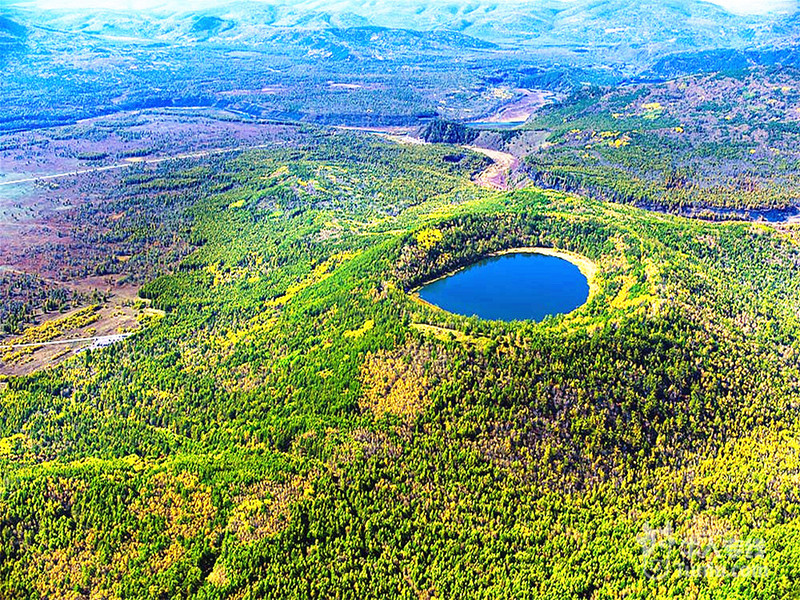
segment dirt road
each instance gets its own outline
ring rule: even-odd
[[[480,153],[492,159],[493,163],[478,175],[474,180],[476,184],[486,188],[504,191],[509,189],[509,177],[510,171],[519,165],[519,160],[509,153],[472,146],[466,146],[467,149]]]
[[[252,146],[242,146],[223,148],[216,148],[195,152],[183,153],[175,155],[151,158],[145,158],[129,159],[124,162],[111,165],[81,169],[74,171],[21,178],[5,181],[0,181],[0,186],[6,186],[29,182],[43,181],[79,175],[128,168],[136,165],[147,164],[156,164],[169,161],[183,159],[202,158],[219,154],[272,147],[271,143]]]

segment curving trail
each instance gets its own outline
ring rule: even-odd
[[[275,144],[262,144],[253,146],[242,146],[223,148],[216,148],[195,152],[180,153],[175,155],[150,158],[143,158],[129,159],[124,162],[111,165],[80,169],[73,171],[22,178],[6,181],[0,181],[0,186],[14,185],[16,184],[50,180],[91,173],[122,169],[143,164],[156,164],[174,160],[200,158],[231,152],[238,152],[247,150],[269,148]]]
[[[480,153],[492,159],[493,163],[478,175],[474,180],[476,184],[489,189],[504,191],[510,189],[509,176],[510,172],[519,165],[519,160],[511,154],[500,151],[487,149],[474,146],[464,146],[469,150]]]

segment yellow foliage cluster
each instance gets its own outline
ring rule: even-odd
[[[206,266],[204,270],[208,273],[213,276],[212,286],[217,286],[230,283],[237,280],[243,279],[251,275],[251,271],[244,267],[223,265],[220,261]]]
[[[24,344],[45,342],[50,341],[65,333],[85,326],[95,322],[100,318],[97,313],[99,305],[93,305],[74,312],[64,317],[48,321],[36,326],[27,328],[20,337],[11,342],[11,344]]]
[[[215,514],[215,509],[211,500],[211,490],[207,485],[200,483],[196,475],[186,472],[182,472],[176,476],[166,473],[160,473],[154,476],[154,492],[137,500],[131,507],[133,514],[142,517],[155,515],[164,519],[170,536],[174,538],[189,538],[204,530],[212,520]]]
[[[359,329],[345,331],[342,335],[346,338],[350,338],[359,337],[368,331],[374,328],[374,320],[368,319]]]
[[[85,596],[76,591],[72,590],[63,595],[63,581],[81,582],[83,571],[90,565],[96,565],[98,561],[84,543],[78,548],[56,548],[44,553],[37,559],[35,569],[41,574],[35,578],[37,592],[44,598],[62,598],[66,600],[82,600]],[[91,598],[99,598],[104,596],[94,595]]]
[[[201,532],[211,535],[213,521],[217,511],[212,502],[210,487],[199,482],[197,476],[188,472],[181,472],[178,476],[168,473],[158,473],[153,477],[154,490],[136,499],[130,508],[132,514],[142,519],[155,517],[162,518],[166,526],[165,532],[173,541],[171,545],[160,553],[157,559],[150,562],[153,572],[162,572],[183,558],[186,552],[181,540],[192,538]],[[139,540],[133,539],[127,545],[131,547],[120,548],[122,562],[134,555]]]
[[[417,244],[425,250],[430,250],[443,240],[443,234],[440,229],[430,228],[426,228],[416,233],[415,238]]]
[[[227,570],[224,564],[219,560],[217,560],[211,572],[207,577],[207,581],[213,585],[219,587],[225,587],[229,582],[229,578]]]
[[[247,254],[245,263],[242,266],[238,265],[230,265],[219,261],[209,264],[204,268],[205,272],[213,276],[212,286],[216,286],[231,283],[238,280],[246,280],[252,283],[258,282],[266,271],[264,256],[255,252],[251,252]]]
[[[407,347],[391,353],[381,352],[367,356],[361,370],[361,378],[363,386],[363,396],[360,402],[362,409],[370,410],[377,418],[389,413],[406,418],[411,418],[421,413],[429,403],[427,392],[429,384],[424,365],[428,353],[419,348]]]
[[[658,102],[652,102],[650,103],[645,103],[641,106],[644,111],[643,117],[646,119],[655,119],[659,117],[664,112],[664,107]]]
[[[237,345],[246,339],[252,339],[258,335],[271,331],[277,322],[277,318],[268,313],[263,313],[251,319],[248,323],[246,327],[233,331],[228,331],[224,336],[220,336],[217,340],[223,348],[229,348]]]
[[[303,495],[313,493],[312,485],[304,477],[296,476],[285,482],[261,481],[252,485],[243,493],[234,499],[236,504],[232,511],[227,524],[227,530],[234,534],[241,542],[247,544],[254,543],[282,530],[288,523],[291,505]]]
[[[723,540],[732,538],[732,533],[733,529],[730,523],[727,519],[711,514],[707,514],[702,513],[696,515],[680,529],[676,532],[681,539],[690,540],[700,547]]]
[[[81,541],[67,548],[59,547],[40,547],[33,550],[33,556],[27,567],[32,587],[37,597],[70,600],[80,600],[88,596],[72,591],[65,591],[70,585],[74,586],[83,581],[87,571],[99,568],[99,559],[91,550],[96,533],[90,529]],[[44,493],[45,501],[54,506],[71,507],[78,492],[86,489],[85,483],[74,479],[54,477],[47,484]],[[89,598],[93,599],[110,598],[115,596],[105,588],[94,587]]]
[[[639,282],[639,278],[631,274],[623,276],[623,284],[616,296],[612,299],[611,304],[613,308],[622,310],[644,306],[654,308],[654,309],[660,305],[660,299],[652,291],[652,282],[659,276],[657,268],[653,265],[645,265],[645,273],[648,290],[646,293],[634,295],[632,292],[635,285]]]
[[[298,177],[296,180],[296,184],[305,191],[312,191],[319,190],[325,188],[321,188],[318,180],[313,178],[308,180],[303,179]]]
[[[32,356],[39,347],[26,347],[15,351],[8,352],[3,356],[2,360],[9,364],[24,363],[32,360]],[[26,359],[26,357],[31,357]]]
[[[161,310],[150,308],[149,307],[142,310],[136,314],[136,319],[140,326],[145,327],[161,319],[165,316],[165,312]]]
[[[359,252],[341,252],[333,255],[313,269],[309,276],[299,282],[289,286],[285,294],[266,303],[267,306],[276,306],[283,305],[303,290],[330,277],[334,270],[339,266],[357,256]]]
[[[0,458],[5,459],[12,457],[12,456],[18,448],[22,448],[26,449],[31,447],[32,442],[29,436],[23,433],[18,433],[11,436],[0,438]]]
[[[37,344],[50,341],[64,334],[86,326],[98,320],[100,316],[97,312],[99,305],[92,306],[84,308],[64,317],[44,322],[40,325],[27,328],[21,336],[9,342],[9,345]],[[15,363],[34,353],[37,348],[32,346],[5,353],[2,360],[8,363]]]
[[[604,131],[600,132],[592,132],[591,136],[585,144],[584,147],[587,149],[591,149],[598,145],[606,146],[617,148],[628,146],[631,141],[631,137],[626,133],[622,133],[618,131]],[[589,153],[583,153],[588,157],[592,157]]]
[[[289,169],[287,165],[283,165],[270,174],[267,178],[276,178],[284,176],[289,174]]]
[[[610,141],[609,146],[616,148],[624,147],[629,145],[631,138],[627,134],[623,134],[623,135],[616,139]]]
[[[612,240],[617,250],[613,259],[606,264],[604,270],[611,272],[617,272],[622,285],[610,302],[611,307],[618,310],[658,310],[662,303],[662,299],[658,297],[659,283],[661,279],[661,272],[658,266],[649,260],[644,260],[644,277],[634,272],[634,267],[626,256],[628,251],[626,242],[620,236],[614,236]],[[591,287],[595,285],[593,274],[589,278]],[[637,284],[643,284],[638,290],[634,291]]]

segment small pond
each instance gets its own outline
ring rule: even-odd
[[[483,319],[508,321],[517,320],[529,320],[540,321],[547,316],[568,313],[583,305],[588,300],[589,286],[587,278],[575,264],[557,256],[528,252],[515,252],[485,259],[455,273],[425,285],[418,292],[420,298],[449,312],[467,316],[475,315]]]

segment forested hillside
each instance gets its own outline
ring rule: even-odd
[[[660,83],[633,84],[615,88],[593,88],[580,91],[560,104],[546,108],[525,126],[548,131],[548,137],[540,151],[527,157],[533,181],[545,186],[586,193],[611,200],[714,218],[779,213],[797,214],[798,137],[800,133],[800,99],[797,95],[798,71],[794,68],[745,67],[738,70],[682,77]]]
[[[798,319],[800,252],[795,228],[695,221],[537,188],[500,194],[476,187],[470,179],[487,165],[484,157],[445,146],[405,146],[350,134],[314,133],[295,149],[250,151],[220,160],[206,193],[177,209],[190,213],[185,241],[194,248],[172,273],[149,281],[140,293],[166,314],[120,344],[83,354],[33,376],[8,379],[0,397],[0,459],[6,474],[0,492],[0,595],[5,598],[260,598],[264,597],[419,598],[790,598],[797,595],[800,558]],[[538,245],[581,254],[596,265],[590,301],[576,312],[537,323],[484,321],[451,315],[422,304],[408,292],[417,284],[497,250]],[[188,177],[177,168],[160,185]]]
[[[548,600],[797,600],[800,596],[800,15],[795,0],[544,0],[540,1],[318,0],[214,1],[0,0],[0,498],[0,600],[248,600],[267,599]],[[463,303],[445,303],[427,293],[447,283]],[[486,314],[475,307],[505,304],[513,309]],[[462,283],[490,264],[493,275]],[[549,285],[552,303],[536,305]]]

